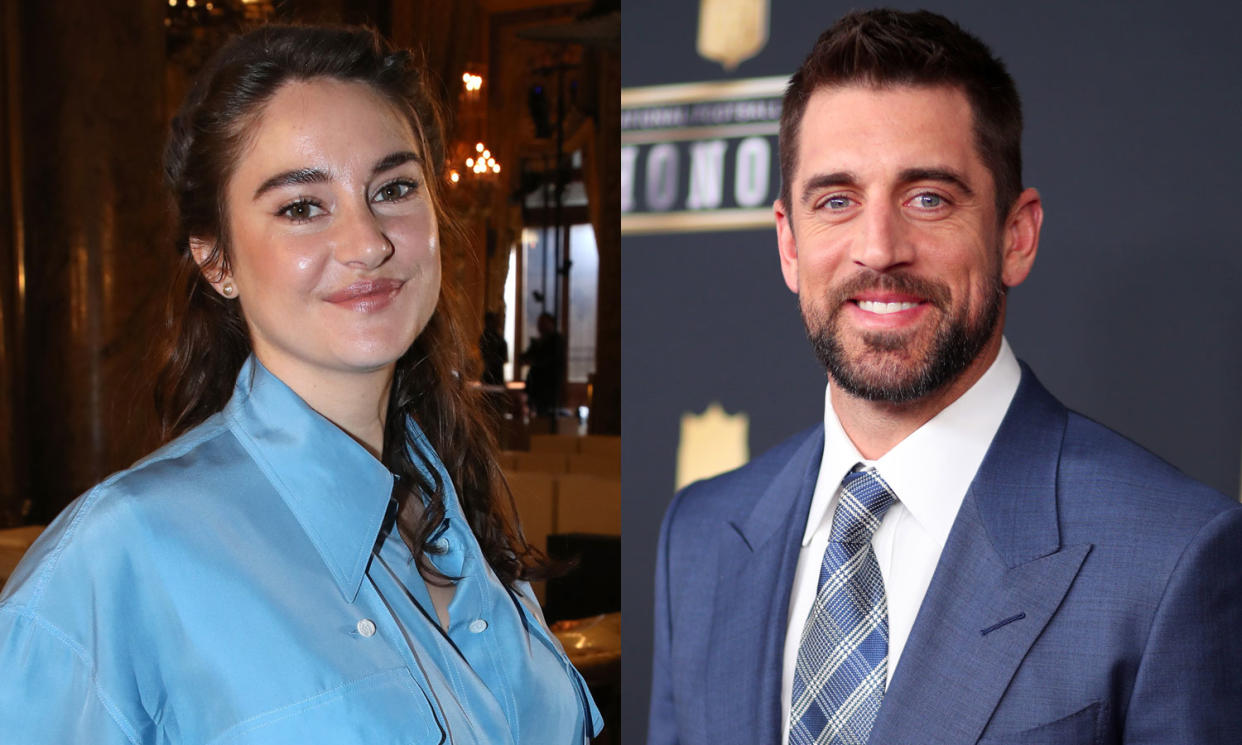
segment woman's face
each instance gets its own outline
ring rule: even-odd
[[[300,384],[319,385],[344,375],[388,370],[422,331],[435,308],[441,283],[436,220],[426,188],[422,156],[409,123],[390,103],[366,84],[324,78],[284,84],[263,108],[226,189],[228,231],[231,239],[230,270],[213,283],[219,291],[230,280],[240,300],[255,354],[268,369],[297,390]],[[195,241],[196,255],[201,259],[209,245]]]

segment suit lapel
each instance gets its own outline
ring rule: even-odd
[[[789,597],[800,544],[800,538],[814,488],[823,447],[822,426],[807,437],[761,495],[745,518],[728,524],[729,533],[721,541],[706,686],[709,743],[776,743],[780,733],[780,681]]]
[[[974,743],[980,737],[1016,669],[1065,596],[1091,546],[1061,547],[1057,521],[1056,476],[1067,413],[1024,366],[1021,386],[965,498],[891,682],[869,741],[873,743],[915,742]]]
[[[874,743],[931,742],[949,744],[977,742],[1016,669],[1061,602],[1091,547],[1074,546],[1008,569],[994,554],[969,499],[962,509],[893,677],[869,742]]]

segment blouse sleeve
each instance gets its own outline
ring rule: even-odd
[[[0,691],[0,740],[35,745],[71,743],[90,743],[99,745],[140,744],[139,736],[96,682],[91,661],[53,626],[20,608],[0,606]]]

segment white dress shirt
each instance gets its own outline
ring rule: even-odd
[[[968,391],[877,460],[865,460],[843,430],[826,390],[824,419],[825,441],[818,477],[807,518],[790,599],[781,683],[782,745],[788,745],[792,685],[802,633],[817,592],[818,577],[838,500],[842,478],[859,461],[874,467],[893,490],[898,500],[887,512],[871,540],[887,594],[889,631],[888,674],[885,685],[895,670],[964,496],[984,457],[1017,390],[1021,376],[1020,367],[1007,342],[1003,340],[996,360]]]

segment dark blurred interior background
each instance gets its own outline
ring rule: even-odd
[[[168,0],[5,4],[0,35],[3,94],[0,122],[0,437],[0,527],[47,521],[90,485],[154,448],[159,441],[148,380],[157,359],[174,259],[160,168],[161,149],[169,122],[194,73],[231,32],[262,22],[368,24],[398,45],[421,50],[449,111],[449,201],[470,237],[450,261],[445,279],[466,290],[474,338],[482,335],[485,313],[498,313],[510,356],[499,386],[521,392],[523,372],[512,363],[537,335],[537,318],[547,312],[566,341],[568,359],[552,419],[501,433],[508,448],[525,449],[529,431],[619,435],[619,272],[616,163],[620,20],[618,3],[554,2],[543,0],[363,0]],[[520,405],[506,411],[521,418]]]

